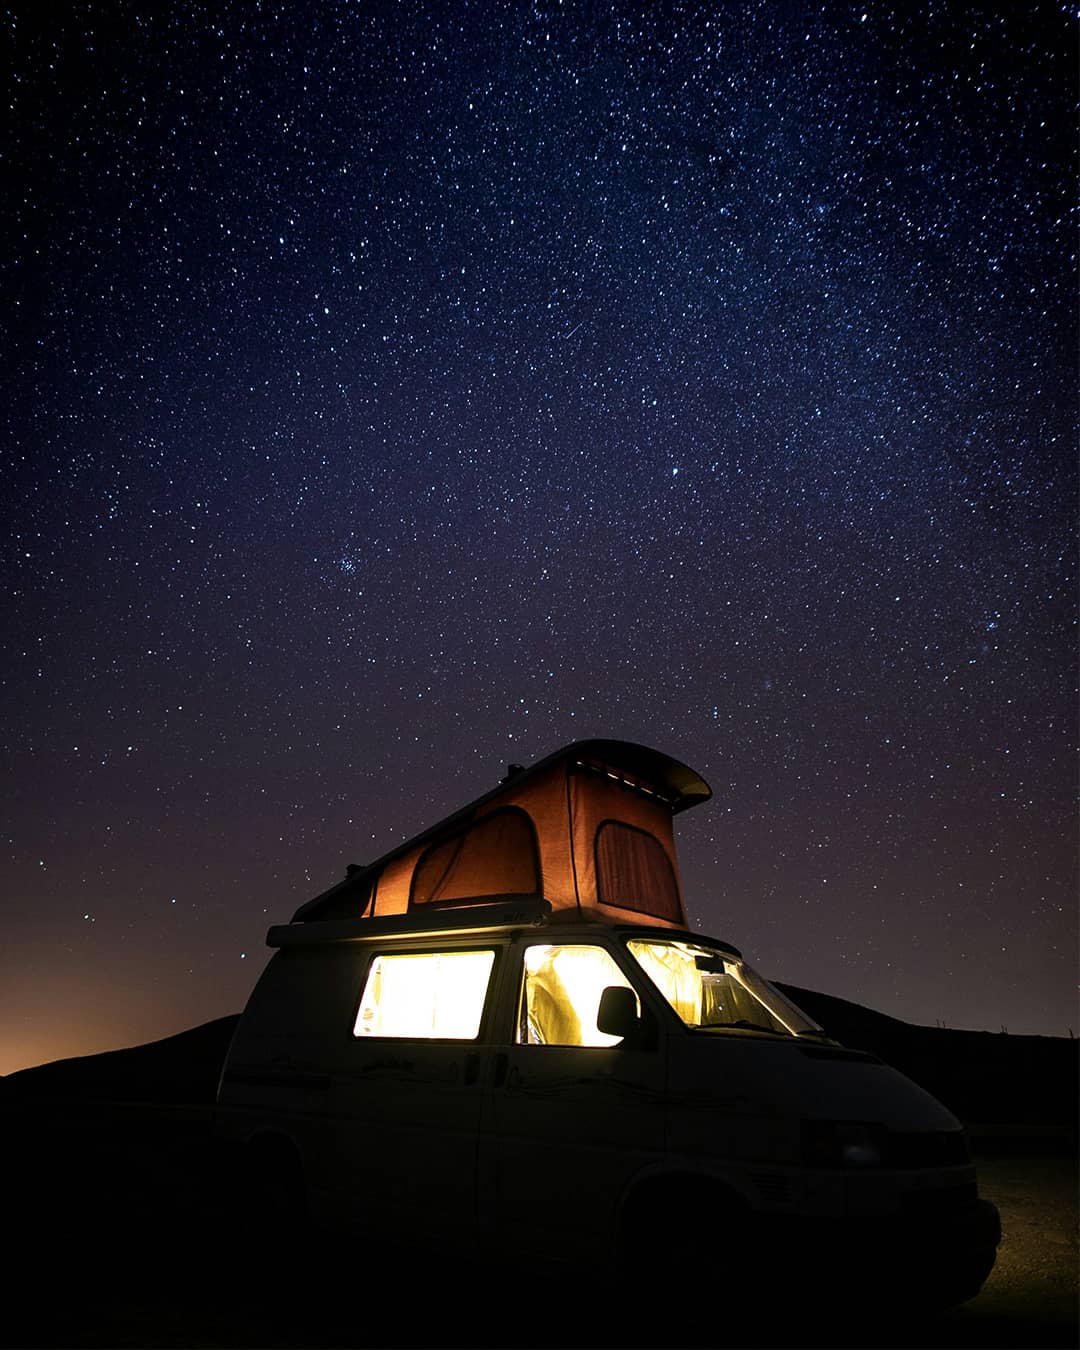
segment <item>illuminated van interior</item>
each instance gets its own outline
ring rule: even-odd
[[[609,986],[631,986],[609,953],[599,946],[536,944],[526,948],[519,1020],[519,1044],[607,1047],[618,1044],[621,1038],[600,1032],[595,1024],[602,992]]]
[[[371,963],[353,1030],[354,1036],[473,1040],[477,1037],[494,959],[494,950],[379,954]]]
[[[783,1035],[820,1034],[821,1029],[740,959],[700,945],[676,940],[630,940],[626,947],[686,1026],[697,1029],[730,1029],[762,1031]]]

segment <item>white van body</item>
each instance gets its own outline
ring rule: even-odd
[[[426,1244],[475,1243],[542,1260],[560,1259],[626,1271],[703,1267],[721,1251],[736,1260],[764,1242],[771,1263],[785,1250],[807,1276],[840,1259],[847,1280],[944,1305],[974,1296],[992,1268],[1000,1232],[996,1210],[979,1196],[962,1125],[937,1100],[870,1054],[841,1047],[748,966],[736,949],[673,920],[625,922],[595,903],[557,910],[544,896],[505,897],[395,912],[323,919],[309,906],[268,936],[275,951],[239,1023],[222,1075],[217,1120],[222,1137],[262,1148],[268,1185],[292,1177],[316,1221],[352,1225],[383,1238],[414,1239],[420,1223]],[[631,865],[596,854],[601,890]]]

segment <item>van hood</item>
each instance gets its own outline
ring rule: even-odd
[[[670,1043],[668,1093],[671,1106],[671,1144],[678,1150],[714,1149],[743,1156],[770,1156],[778,1160],[793,1153],[802,1121],[866,1122],[903,1134],[960,1132],[962,1123],[934,1097],[893,1068],[871,1056],[837,1047],[745,1033],[697,1033],[672,1038]]]

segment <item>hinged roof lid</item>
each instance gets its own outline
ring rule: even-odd
[[[532,897],[547,899],[556,911],[588,909],[596,917],[658,921],[682,928],[687,922],[679,885],[672,827],[673,815],[709,798],[711,791],[703,779],[685,765],[651,748],[620,741],[590,740],[574,743],[524,769],[514,764],[499,786],[362,868],[351,868],[344,880],[299,908],[293,921],[334,920],[408,913],[431,906],[456,907]]]

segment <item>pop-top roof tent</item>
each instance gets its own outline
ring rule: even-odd
[[[711,797],[711,789],[697,773],[658,751],[624,741],[590,740],[573,743],[528,768],[513,767],[497,788],[365,867],[352,867],[344,880],[300,907],[292,922],[355,920],[509,901],[546,900],[554,912],[612,922],[641,921],[678,928],[687,926],[674,843],[672,816]]]

